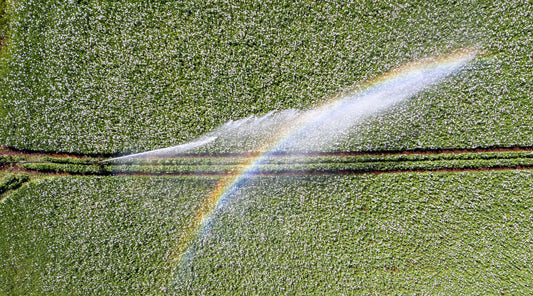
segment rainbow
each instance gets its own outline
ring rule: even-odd
[[[292,143],[297,142],[314,131],[333,122],[335,129],[349,128],[353,123],[364,115],[383,110],[410,97],[445,78],[459,71],[462,67],[475,58],[477,51],[470,49],[464,49],[446,56],[416,61],[391,71],[370,81],[361,87],[359,93],[351,93],[347,92],[337,95],[321,105],[309,111],[303,112],[299,117],[288,123],[278,131],[277,136],[269,139],[261,149],[262,153],[248,159],[240,166],[241,170],[220,180],[216,187],[197,210],[192,221],[181,234],[171,256],[171,262],[181,261],[182,265],[192,256],[190,246],[195,237],[203,234],[209,227],[214,217],[214,213],[223,208],[228,199],[251,178],[258,174],[258,166],[262,164],[273,154],[280,151]],[[339,124],[338,119],[343,119]],[[352,117],[354,113],[359,115]],[[326,129],[325,133],[331,131]]]

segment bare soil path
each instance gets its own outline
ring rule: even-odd
[[[4,146],[0,146],[0,170],[6,170],[15,173],[20,173],[39,176],[48,175],[60,176],[71,175],[93,175],[102,176],[117,175],[122,176],[126,175],[133,176],[227,176],[233,174],[224,172],[190,172],[182,173],[178,172],[168,173],[155,173],[123,172],[111,173],[103,169],[91,172],[76,172],[28,169],[21,166],[22,163],[47,163],[47,161],[39,161],[38,158],[51,157],[56,159],[73,160],[91,159],[92,161],[85,163],[76,163],[76,165],[97,165],[103,168],[108,163],[101,163],[100,161],[113,156],[107,155],[97,155],[97,156],[74,154],[58,153],[46,153],[34,151],[23,151],[9,148]],[[533,165],[504,165],[497,166],[474,168],[427,168],[378,170],[368,169],[357,169],[323,170],[319,171],[311,170],[283,171],[273,172],[257,173],[256,175],[336,175],[363,174],[371,174],[420,172],[449,172],[472,171],[501,170],[513,170],[517,169],[528,170],[533,169]],[[434,154],[471,154],[494,152],[533,152],[533,147],[509,147],[507,148],[496,147],[492,148],[454,149],[409,150],[399,151],[358,151],[346,152],[279,154],[273,155],[279,157],[310,156],[308,157],[325,156],[354,156],[377,155],[385,156],[390,155],[408,155],[417,154],[421,155]],[[246,158],[258,156],[260,154],[226,154],[222,155],[185,155],[179,157],[188,158],[217,158],[222,157],[229,158],[233,157],[238,158]],[[6,161],[2,162],[1,156],[15,156],[25,159],[21,161]]]

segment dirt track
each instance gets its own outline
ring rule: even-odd
[[[507,166],[503,166],[474,168],[438,168],[434,169],[430,168],[401,169],[379,170],[368,169],[326,170],[322,171],[308,170],[289,170],[274,172],[259,173],[255,174],[259,176],[276,175],[341,175],[364,174],[403,173],[415,172],[419,173],[426,172],[451,172],[472,171],[505,170],[525,169],[529,170],[533,169],[533,165],[525,165]],[[320,153],[280,154],[273,155],[278,157],[299,156],[308,156],[312,157],[321,156],[347,156],[380,155],[423,154],[444,154],[502,152],[528,152],[533,151],[533,147],[512,147],[510,148],[487,148],[465,149],[446,149],[424,150],[388,151],[346,152]],[[0,170],[6,170],[34,175],[54,175],[58,176],[73,175],[88,175],[107,176],[112,175],[127,176],[229,176],[234,173],[216,172],[202,172],[202,171],[187,173],[154,173],[122,172],[112,173],[105,170],[90,173],[60,172],[48,170],[36,170],[23,168],[19,165],[24,162],[0,162]],[[102,156],[98,157],[74,154],[62,154],[20,151],[0,146],[0,156],[5,155],[26,157],[29,159],[37,157],[70,158],[74,159],[93,158],[98,161],[79,165],[106,165],[99,162]],[[198,158],[231,157],[241,158],[258,156],[260,154],[235,154],[227,155],[190,155],[182,157]],[[33,161],[29,160],[24,163],[48,163],[45,161]]]
[[[517,152],[522,151],[526,152],[533,151],[533,146],[528,147],[499,147],[477,148],[441,149],[423,149],[401,150],[375,151],[358,151],[336,152],[322,152],[300,153],[277,153],[271,155],[283,157],[286,156],[352,156],[377,155],[426,154],[448,154],[471,153],[505,152]],[[97,158],[102,159],[116,157],[116,155],[105,154],[93,155],[88,155],[73,153],[55,153],[19,150],[6,147],[0,145],[0,155],[13,155],[33,157],[45,156],[62,158],[60,157],[71,158]],[[236,153],[234,154],[226,154],[204,155],[199,154],[181,155],[178,157],[191,158],[209,158],[232,157],[240,158],[253,157],[260,155],[259,153],[257,154]]]

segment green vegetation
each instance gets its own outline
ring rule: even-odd
[[[528,171],[507,171],[503,172],[417,173],[352,176],[257,177],[226,203],[226,210],[220,212],[204,235],[197,238],[185,263],[177,271],[173,288],[176,294],[202,294],[214,291],[220,294],[362,294],[447,294],[478,295],[527,294],[531,291],[529,267],[533,264],[531,253],[533,206],[533,173]]]
[[[41,172],[67,173],[71,174],[90,175],[107,175],[110,173],[105,169],[98,165],[91,165],[71,164],[67,164],[42,162],[31,162],[27,163],[20,163],[18,166],[25,169]]]
[[[533,195],[533,171],[508,169],[533,166],[532,151],[425,154],[419,150],[533,147],[533,73],[531,69],[533,2],[524,0],[498,1],[371,1],[351,3],[344,1],[204,1],[0,0],[0,295],[24,295],[293,294],[531,294]],[[221,123],[279,110],[312,108],[337,93],[360,89],[366,82],[410,61],[447,54],[461,48],[478,48],[480,55],[460,73],[387,111],[364,118],[343,138],[335,139],[331,147],[309,147],[305,152],[364,152],[368,155],[273,156],[256,166],[257,173],[286,175],[247,178],[210,216],[209,224],[188,242],[180,240],[191,232],[221,188],[223,178],[199,176],[116,176],[112,174],[228,174],[244,168],[245,158],[269,132],[234,133],[242,141],[221,137],[178,158],[104,162],[99,156],[145,151],[184,143],[217,128]],[[70,152],[93,157],[59,157],[12,151],[1,147],[57,153]],[[500,169],[506,171],[438,172],[415,173],[409,171]],[[191,244],[181,262],[173,261],[180,247]],[[405,150],[421,152],[414,154],[375,154]],[[49,173],[87,175],[52,177]],[[290,175],[311,172],[329,175]]]
[[[79,177],[63,177],[31,181],[14,193],[0,205],[0,283],[0,295],[52,294],[57,295],[117,294],[140,295],[160,293],[165,286],[173,267],[168,259],[180,230],[189,221],[194,210],[214,186],[216,180],[208,178],[181,178],[177,179],[118,177],[95,178]]]
[[[455,153],[441,153],[427,154],[423,153],[401,154],[371,154],[349,155],[281,155],[266,157],[263,163],[270,164],[312,163],[327,163],[334,162],[341,163],[364,162],[398,162],[421,161],[449,160],[498,159],[529,158],[533,158],[533,151],[504,151],[502,152],[481,152],[475,153],[471,152]],[[227,165],[236,165],[247,162],[247,158],[239,156],[233,157],[187,157],[165,158],[130,159],[105,162],[101,163],[132,165],[216,165],[220,166]],[[57,162],[56,158],[48,158],[49,161]],[[65,158],[61,160],[71,162]]]
[[[7,5],[7,1],[5,0],[0,0],[0,50],[2,49],[4,41],[6,39],[9,26],[8,22]]]
[[[18,174],[18,175],[6,173],[5,175],[0,173],[0,202],[2,202],[7,198],[7,194],[10,190],[14,190],[19,188],[21,185],[29,180],[29,177],[26,175]]]
[[[531,235],[533,171],[499,171],[499,172],[417,173],[347,176],[255,177],[245,184],[214,217],[209,228],[196,237],[183,262],[172,263],[168,260],[182,228],[189,223],[195,211],[215,186],[217,179],[202,177],[157,178],[135,177],[72,177],[50,178],[29,182],[0,204],[0,271],[0,293],[13,294],[159,294],[208,293],[213,290],[221,294],[367,293],[525,294],[532,276],[527,271],[531,263]]]
[[[334,162],[312,163],[265,164],[254,167],[254,172],[262,174],[292,173],[305,172],[311,173],[376,172],[423,170],[462,169],[516,168],[521,167],[533,167],[533,158],[513,158],[511,159],[493,159],[485,160],[481,159],[465,160],[445,160],[400,162],[356,162],[340,163]],[[241,165],[227,166],[205,165],[85,165],[47,163],[23,163],[18,167],[41,172],[52,172],[91,175],[132,174],[138,173],[145,174],[227,174],[238,172],[248,167]]]
[[[9,2],[12,33],[9,55],[1,62],[6,66],[0,77],[0,114],[6,114],[0,122],[0,142],[11,147],[55,152],[106,153],[125,153],[175,145],[192,139],[230,120],[274,110],[309,107],[340,91],[375,77],[408,61],[449,52],[457,48],[475,46],[484,52],[466,71],[389,112],[371,117],[354,129],[354,133],[334,148],[340,150],[398,150],[416,148],[453,148],[527,146],[532,144],[533,107],[530,103],[532,73],[530,67],[532,3],[526,1],[478,2],[421,1],[406,3],[345,3],[341,1],[321,3],[305,0],[285,3],[257,1],[235,4],[218,1],[143,2],[135,1],[15,1]]]

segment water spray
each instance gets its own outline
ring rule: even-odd
[[[214,220],[215,214],[223,209],[227,201],[252,178],[257,174],[257,168],[271,157],[277,153],[297,148],[306,150],[310,142],[319,141],[317,145],[327,145],[331,140],[348,131],[359,121],[366,116],[382,111],[402,102],[428,88],[439,83],[445,78],[456,73],[476,57],[477,51],[466,49],[444,57],[413,62],[379,77],[368,83],[361,92],[343,94],[309,111],[301,111],[276,126],[275,133],[257,149],[263,152],[241,164],[243,169],[231,177],[223,178],[196,213],[192,222],[188,228],[184,230],[173,253],[171,260],[176,261],[181,261],[181,268],[185,268],[190,262],[192,256],[190,246],[193,239],[206,233],[209,229]]]

